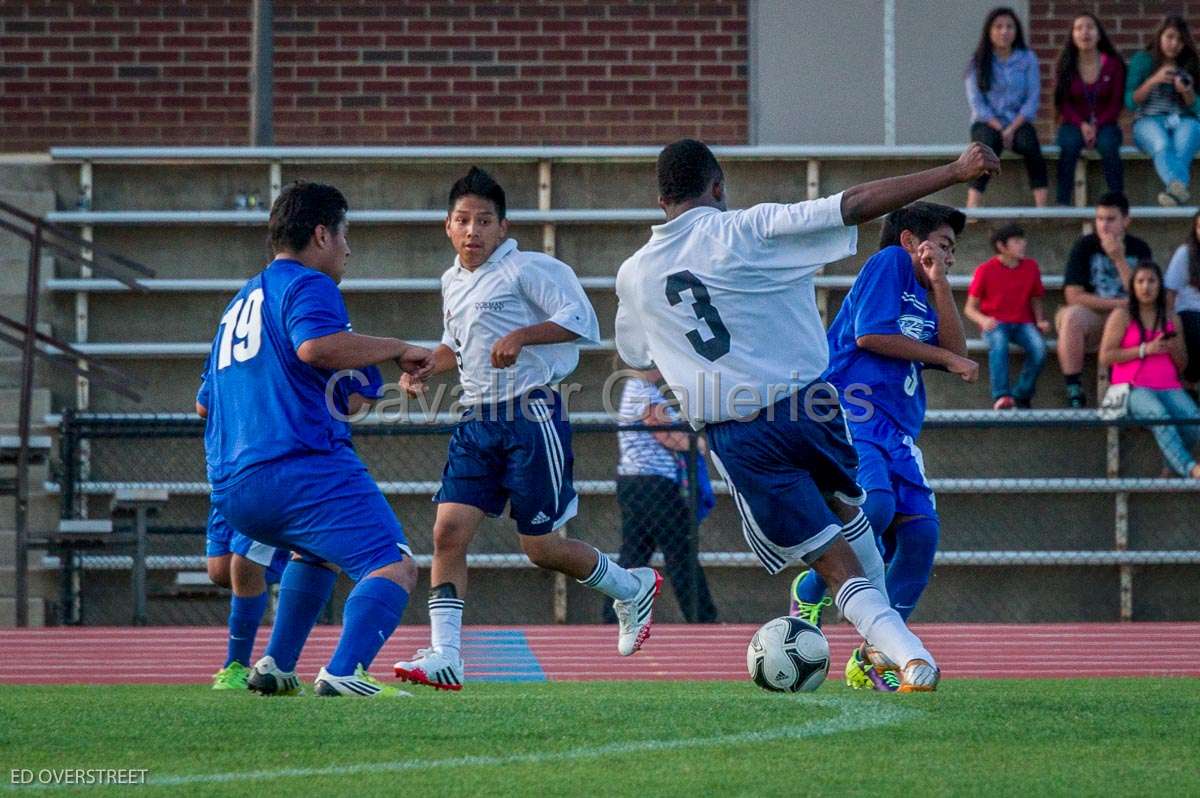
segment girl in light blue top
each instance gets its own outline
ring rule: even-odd
[[[1004,148],[1010,148],[1023,156],[1035,204],[1043,208],[1047,202],[1047,169],[1033,125],[1037,113],[1040,91],[1038,58],[1026,45],[1019,19],[1011,8],[998,7],[987,15],[978,45],[966,71],[965,84],[972,115],[970,137],[989,146],[999,155]],[[971,184],[968,190],[968,207],[979,207],[988,183],[986,174]]]

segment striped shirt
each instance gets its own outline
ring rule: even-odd
[[[681,474],[675,453],[661,444],[650,431],[623,431],[618,433],[620,457],[617,473],[622,476],[649,475],[665,477],[677,482]],[[640,378],[629,378],[624,384],[619,411],[622,425],[642,425],[647,411],[651,405],[663,405],[666,413],[674,422],[680,415],[667,404],[667,400],[655,384]]]

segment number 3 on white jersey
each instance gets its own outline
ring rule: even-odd
[[[256,356],[261,347],[263,290],[259,288],[252,291],[244,300],[240,299],[231,306],[221,321],[222,332],[217,366],[218,370],[228,367],[235,358],[239,362],[244,362]]]

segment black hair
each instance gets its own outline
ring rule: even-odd
[[[996,229],[991,236],[990,241],[994,250],[999,244],[1003,244],[1012,238],[1025,238],[1026,234],[1024,228],[1015,222],[1003,225]]]
[[[1128,199],[1124,193],[1120,191],[1108,191],[1100,196],[1096,204],[1097,207],[1110,207],[1119,209],[1124,216],[1128,216],[1130,212],[1130,207]]]
[[[723,178],[722,169],[710,149],[702,142],[692,139],[682,139],[664,147],[657,158],[657,175],[660,199],[672,205],[704,195],[713,181]]]
[[[268,241],[273,254],[285,249],[297,252],[303,250],[309,243],[317,226],[322,225],[334,231],[345,220],[348,204],[343,194],[336,188],[329,185],[304,181],[296,181],[283,190],[272,205],[268,223]]]
[[[466,195],[477,196],[493,203],[499,220],[504,220],[506,216],[506,196],[504,190],[489,173],[473,165],[466,175],[455,182],[451,188],[448,200],[448,213],[452,212],[458,200]]]
[[[1140,335],[1139,342],[1143,343],[1148,341],[1147,332],[1141,320],[1140,303],[1134,290],[1134,283],[1137,275],[1140,271],[1147,270],[1153,271],[1158,280],[1159,289],[1155,299],[1155,321],[1150,333],[1165,328],[1166,320],[1166,295],[1162,270],[1158,264],[1152,261],[1144,261],[1137,264],[1131,271],[1128,287],[1128,309],[1132,322],[1137,326]]]
[[[1188,250],[1189,272],[1189,283],[1194,287],[1200,290],[1200,239],[1197,238],[1196,231],[1197,222],[1200,218],[1200,210],[1192,218],[1186,244]]]
[[[956,236],[961,234],[966,224],[966,217],[962,212],[952,207],[924,201],[919,201],[892,212],[885,217],[881,234],[879,248],[900,245],[900,235],[905,230],[911,231],[920,241],[925,241],[934,231],[943,226],[950,226]]]
[[[994,56],[990,39],[990,28],[997,18],[1004,16],[1008,16],[1013,19],[1016,33],[1012,47],[1014,51],[1027,49],[1023,34],[1023,30],[1021,22],[1015,11],[1009,7],[996,7],[991,10],[986,17],[983,26],[981,36],[973,55],[969,67],[975,71],[977,85],[980,91],[985,93],[989,91],[991,87],[992,67]]]
[[[1182,16],[1168,15],[1163,21],[1155,32],[1153,39],[1146,49],[1153,55],[1153,69],[1157,70],[1166,59],[1161,50],[1161,36],[1168,29],[1173,29],[1178,32],[1182,41],[1182,49],[1175,61],[1176,68],[1185,70],[1190,76],[1194,84],[1200,82],[1200,59],[1191,36],[1187,21]]]
[[[1097,15],[1084,11],[1075,15],[1072,21],[1072,25],[1058,59],[1056,69],[1056,80],[1054,92],[1054,102],[1056,111],[1060,111],[1066,100],[1073,79],[1078,70],[1078,50],[1073,39],[1073,29],[1075,21],[1085,17],[1091,19],[1098,31],[1097,51],[1115,60],[1121,65],[1121,72],[1125,73],[1125,62],[1109,38]]]

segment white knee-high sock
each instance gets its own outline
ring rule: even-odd
[[[431,630],[431,647],[439,651],[453,660],[461,660],[461,629],[464,604],[462,599],[431,595],[428,602]]]
[[[914,659],[922,659],[936,666],[932,656],[919,639],[908,628],[895,610],[891,608],[883,594],[864,577],[853,577],[844,583],[835,597],[836,604],[844,617],[852,623],[863,638],[887,657],[902,667]]]
[[[581,584],[595,589],[614,599],[624,601],[632,600],[637,595],[641,585],[637,578],[628,570],[611,561],[605,554],[597,550],[598,560],[593,572],[586,579],[578,580]]]
[[[857,557],[866,577],[882,594],[886,603],[888,599],[885,578],[885,568],[876,541],[875,533],[865,513],[860,511],[856,517],[843,526],[842,533]]]

